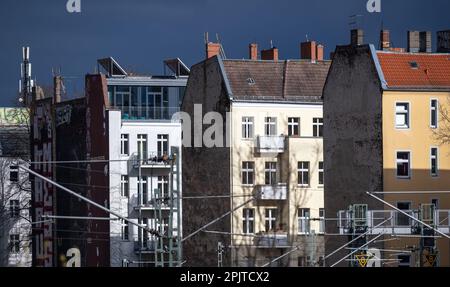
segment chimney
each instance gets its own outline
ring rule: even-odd
[[[361,29],[354,29],[352,30],[351,31],[351,44],[352,46],[356,46],[363,45],[364,43],[364,31]]]
[[[316,54],[318,62],[319,61],[323,61],[324,59],[324,46],[320,44],[318,45],[317,46],[317,50]]]
[[[54,94],[53,103],[60,103],[61,101],[62,82],[62,80],[61,76],[55,76],[54,79]]]
[[[381,30],[380,35],[380,50],[385,50],[383,51],[390,50],[390,31],[388,30]]]
[[[258,47],[256,43],[253,43],[249,45],[249,59],[252,60],[258,60]]]
[[[424,31],[419,33],[420,45],[420,52],[423,53],[432,53],[432,36],[430,31]]]
[[[274,47],[270,49],[264,50],[261,51],[261,60],[269,60],[278,61],[278,49]]]
[[[450,30],[446,30],[448,31],[441,31],[437,32],[437,52],[440,53],[450,53]]]
[[[316,61],[317,59],[317,45],[315,41],[307,41],[309,42],[305,42],[301,43],[301,59],[308,59],[312,61]]]
[[[408,31],[407,34],[407,42],[408,40],[407,51],[410,53],[418,53],[420,49],[420,33],[417,31]]]
[[[206,46],[206,55],[207,59],[208,59],[215,56],[220,54],[221,44],[217,43],[208,42]]]

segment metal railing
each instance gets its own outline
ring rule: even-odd
[[[131,120],[129,121],[138,120],[171,120],[173,115],[178,112],[180,112],[180,107],[144,107],[124,106],[121,107],[110,107],[112,108],[121,110],[122,114],[122,120]]]
[[[258,136],[256,139],[256,147],[258,152],[261,153],[283,153],[285,150],[285,141],[286,137],[284,136]]]
[[[264,200],[286,200],[287,198],[287,185],[288,184],[280,183],[276,185],[259,185],[257,188],[257,199]]]

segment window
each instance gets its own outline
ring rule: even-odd
[[[408,129],[409,127],[409,103],[397,103],[396,106],[396,116],[395,120],[396,128],[399,129]]]
[[[16,218],[20,216],[20,211],[19,200],[10,200],[10,214],[11,218]]]
[[[431,100],[430,115],[430,124],[431,128],[436,129],[438,126],[438,101],[434,99],[435,100]]]
[[[138,145],[138,155],[139,159],[146,159],[148,158],[147,141],[147,135],[143,134],[139,134],[137,137]]]
[[[437,177],[438,175],[438,170],[439,172],[438,165],[438,148],[431,148],[431,174],[433,177]]]
[[[167,176],[158,176],[158,180],[157,182],[159,193],[160,191],[159,198],[161,198],[163,203],[167,203],[169,201],[167,197],[169,197],[168,190],[169,192],[169,177]]]
[[[265,212],[265,231],[268,232],[272,231],[276,231],[276,223],[278,212],[278,210],[276,209],[266,209]]]
[[[266,117],[265,120],[265,136],[276,136],[277,134],[277,118],[273,117]]]
[[[324,208],[320,208],[319,211],[319,220],[320,218],[319,225],[319,232],[320,234],[324,234],[325,232],[325,212]]]
[[[149,200],[148,197],[147,178],[145,176],[141,178],[139,176],[137,179],[138,189],[138,194],[139,204],[142,205],[147,205]]]
[[[397,226],[410,226],[410,218],[405,215],[401,213],[397,212]],[[411,208],[411,203],[409,202],[398,202],[397,204],[397,208],[405,212],[408,212]]]
[[[307,209],[303,208],[298,210],[298,222],[299,234],[309,234],[310,232],[310,209]]]
[[[129,155],[129,135],[127,134],[122,134],[121,137],[121,155],[125,156]]]
[[[411,256],[409,255],[398,255],[397,257],[399,260],[398,267],[410,267]]]
[[[126,175],[122,175],[121,178],[121,196],[124,197],[128,197],[129,195],[129,177]]]
[[[298,162],[298,184],[302,186],[309,186],[309,162]]]
[[[9,178],[10,182],[18,182],[19,178],[19,167],[17,166],[10,166],[10,176]]]
[[[20,251],[20,238],[19,234],[10,234],[10,249],[11,253],[19,253]]]
[[[277,180],[277,163],[275,162],[266,162],[265,165],[265,184],[268,185],[275,185]]]
[[[318,184],[321,185],[325,184],[324,183],[324,162],[319,162],[318,176],[319,176],[318,180]]]
[[[242,138],[245,139],[249,139],[253,138],[254,117],[243,117],[242,120]]]
[[[254,209],[248,208],[244,209],[243,210],[243,233],[246,234],[253,234],[254,232]]]
[[[397,158],[396,162],[397,166],[397,177],[400,178],[410,178],[410,152],[397,152]]]
[[[254,162],[243,162],[242,167],[242,184],[245,185],[253,185],[254,183]]]
[[[313,137],[323,137],[323,118],[314,118],[313,121]]]
[[[129,223],[123,219],[121,219],[121,236],[122,240],[129,240]]]
[[[435,209],[439,209],[439,199],[432,199],[432,203],[435,207]]]
[[[169,155],[168,144],[168,140],[169,136],[167,135],[158,135],[157,138],[157,148],[158,156],[161,157],[164,155]]]
[[[300,136],[300,118],[288,118],[288,135],[291,136]]]

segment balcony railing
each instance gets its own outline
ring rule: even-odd
[[[152,153],[148,154],[140,155],[138,153],[134,153],[130,156],[129,163],[130,163],[132,168],[139,168],[139,166],[142,168],[170,168],[170,162],[171,158],[167,155],[163,155],[161,156],[156,153]]]
[[[122,114],[122,120],[131,120],[129,121],[138,120],[171,120],[174,114],[180,111],[180,107],[140,107],[124,106],[118,107],[116,106],[112,108],[121,110]]]
[[[256,148],[258,153],[283,153],[285,150],[285,136],[258,136],[256,140]]]
[[[379,234],[383,232],[399,234],[415,234],[419,232],[421,227],[421,224],[405,215],[395,210],[372,210],[366,212],[367,227],[371,232],[371,234]],[[450,210],[434,210],[432,218],[429,224],[433,226],[443,233],[450,234],[450,222],[449,218],[450,214]],[[350,234],[353,225],[351,215],[348,210],[344,210],[338,212],[338,227],[341,234]],[[421,220],[418,212],[413,210],[404,210],[404,212],[419,220]],[[381,225],[381,226],[376,227],[384,221],[387,221]]]
[[[257,198],[261,200],[286,200],[287,198],[287,184],[279,184],[277,185],[264,185],[258,186],[257,191]]]
[[[288,248],[289,246],[288,236],[287,232],[278,232],[274,233],[266,233],[262,234],[259,236],[255,237],[254,242],[255,245],[261,248]]]

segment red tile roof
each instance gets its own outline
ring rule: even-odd
[[[450,89],[450,54],[395,53],[378,51],[377,54],[388,88],[397,89]],[[417,63],[417,68],[412,67],[412,63]]]

